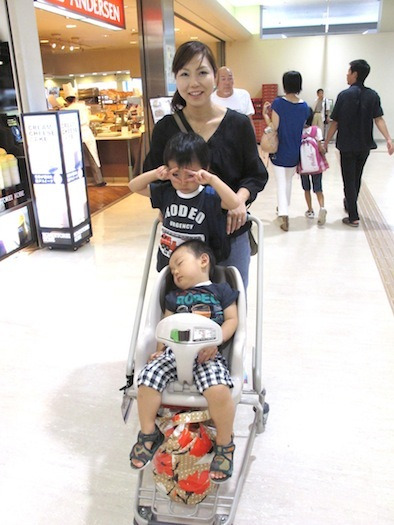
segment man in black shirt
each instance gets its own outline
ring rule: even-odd
[[[388,153],[392,155],[394,151],[393,144],[384,119],[379,96],[375,91],[364,86],[364,82],[370,71],[370,66],[365,60],[359,59],[351,62],[347,75],[347,82],[350,87],[339,94],[331,115],[332,121],[325,142],[326,150],[330,140],[337,130],[336,147],[340,150],[341,168],[345,194],[344,205],[349,215],[341,221],[348,226],[359,227],[359,218],[357,206],[357,200],[360,188],[363,169],[371,149],[376,149],[377,146],[373,138],[373,125],[374,121],[379,130],[386,140]]]

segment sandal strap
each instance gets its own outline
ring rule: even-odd
[[[149,434],[145,434],[139,431],[137,441],[132,448],[130,455],[130,460],[134,459],[143,463],[142,468],[148,464],[152,459],[155,453],[164,440],[164,436],[156,424],[155,426],[155,431]],[[145,445],[146,442],[150,442],[153,444],[149,450]],[[138,468],[138,467],[132,465],[133,468]]]
[[[214,445],[214,456],[210,466],[210,472],[219,472],[225,475],[223,476],[225,477],[212,480],[216,483],[220,483],[225,481],[231,477],[233,469],[233,454],[235,450],[235,445],[232,440],[228,445]],[[228,457],[229,454],[232,457]]]

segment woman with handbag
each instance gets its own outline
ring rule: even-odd
[[[250,248],[248,232],[250,224],[246,222],[246,208],[264,188],[268,179],[268,173],[258,153],[255,134],[248,117],[233,110],[216,105],[210,98],[214,88],[217,69],[215,60],[209,47],[199,41],[191,41],[183,44],[178,48],[173,61],[172,69],[175,76],[177,89],[172,101],[173,115],[164,116],[155,126],[153,131],[150,150],[144,162],[144,171],[152,170],[163,164],[163,153],[168,140],[180,130],[184,132],[194,131],[204,138],[208,145],[211,155],[210,170],[224,181],[239,197],[241,204],[227,214],[227,234],[231,236],[231,252],[229,258],[220,263],[225,266],[234,265],[240,272],[246,288],[248,281],[248,273],[250,258]]]
[[[281,228],[284,232],[289,230],[289,208],[291,196],[292,179],[299,161],[301,140],[304,124],[309,114],[309,106],[298,96],[302,88],[302,78],[300,73],[296,71],[289,71],[283,74],[283,86],[285,94],[283,97],[277,97],[272,104],[265,102],[263,108],[263,116],[268,127],[278,134],[278,147],[276,152],[270,155],[277,184],[278,214]],[[268,112],[271,107],[272,113],[271,119]]]

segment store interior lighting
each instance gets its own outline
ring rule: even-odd
[[[41,39],[39,43],[43,46],[51,47],[52,52],[66,52],[83,51],[83,49],[89,47],[80,43],[79,37],[72,37],[71,40],[62,39],[60,34],[52,34],[50,39]]]

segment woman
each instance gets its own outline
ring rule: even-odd
[[[91,168],[91,171],[97,187],[102,187],[106,185],[106,183],[103,178],[96,140],[90,128],[89,109],[84,103],[78,102],[77,97],[77,93],[71,83],[63,84],[64,97],[68,105],[63,110],[79,110],[81,133],[83,145],[83,152],[85,160],[85,165],[87,164],[86,159]]]
[[[248,273],[250,258],[250,247],[248,233],[250,225],[246,223],[246,208],[256,197],[258,192],[263,189],[268,179],[268,174],[258,154],[254,131],[247,116],[217,105],[210,100],[214,87],[217,68],[211,50],[201,42],[192,41],[181,44],[174,57],[172,69],[175,76],[177,89],[172,101],[172,107],[178,116],[186,131],[193,131],[202,136],[209,146],[211,156],[210,171],[217,175],[235,191],[242,202],[238,207],[228,212],[227,221],[227,232],[231,237],[231,252],[229,258],[221,262],[222,265],[235,265],[240,272],[246,288],[248,281]],[[144,172],[159,167],[163,162],[163,154],[166,143],[172,136],[179,132],[180,128],[173,115],[168,115],[158,122],[153,131],[150,151],[144,163]]]
[[[279,145],[276,153],[271,155],[272,164],[277,183],[278,214],[281,229],[285,231],[289,230],[289,208],[291,196],[292,179],[299,161],[301,140],[304,124],[309,114],[308,104],[300,99],[298,95],[302,88],[302,78],[300,73],[296,71],[289,71],[283,74],[283,85],[285,96],[276,98],[272,104],[265,102],[263,108],[263,115],[267,125],[278,132]],[[268,108],[272,108],[272,118],[269,117]]]

